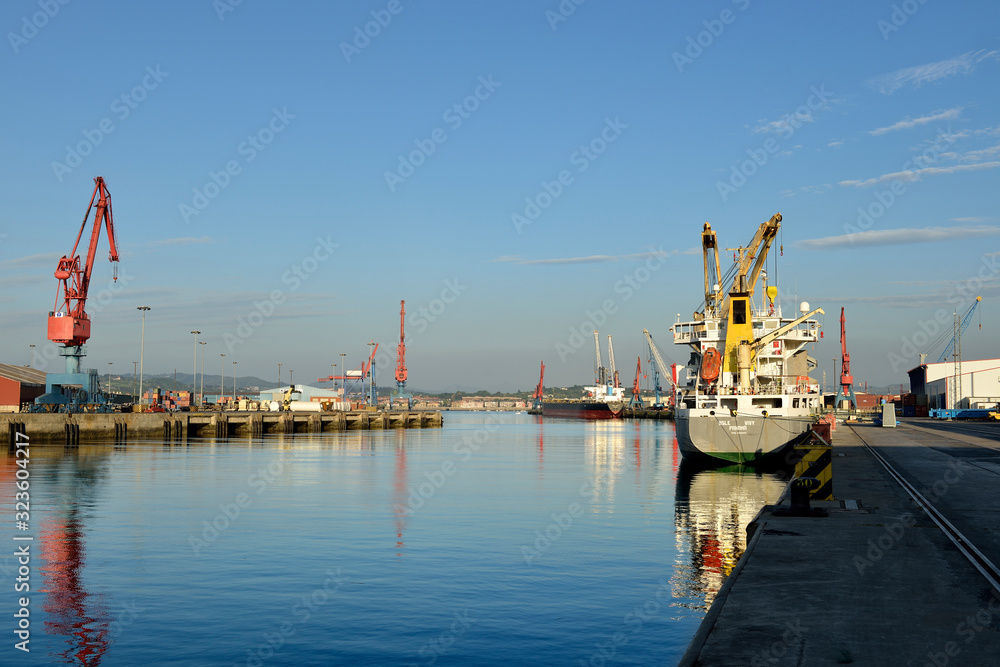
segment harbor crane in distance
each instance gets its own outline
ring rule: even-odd
[[[661,397],[661,386],[659,380],[661,374],[667,377],[673,377],[672,372],[664,361],[648,330],[644,329],[643,333],[646,339],[650,353],[654,361],[654,378],[655,398],[654,409],[663,409],[664,406]],[[672,387],[672,395],[676,390]]]
[[[55,306],[49,314],[47,329],[48,339],[60,345],[59,355],[65,358],[65,372],[60,374],[48,374],[46,380],[46,393],[34,400],[37,411],[79,412],[91,410],[108,411],[108,400],[100,390],[97,369],[81,372],[81,358],[86,355],[86,341],[91,337],[91,321],[85,309],[101,228],[106,227],[110,247],[109,260],[114,266],[114,280],[117,281],[117,263],[119,259],[113,221],[111,197],[103,177],[94,178],[95,187],[72,250],[69,255],[61,256],[54,274],[58,282]],[[96,200],[97,206],[86,258],[82,265],[77,250]]]
[[[612,336],[608,334],[608,350],[609,356],[610,376],[609,380],[614,388],[620,388],[619,375],[615,364],[612,340]]]
[[[642,409],[644,406],[640,392],[640,379],[642,371],[641,366],[641,356],[637,356],[637,363],[636,372],[632,388],[632,397],[629,403],[629,407]]]
[[[967,328],[971,321],[973,312],[977,310],[977,307],[982,300],[982,296],[977,296],[970,307],[963,316],[959,329],[958,335],[960,336]],[[956,343],[956,337],[953,336],[939,358],[938,363],[944,362],[954,351]],[[981,330],[981,320],[980,325]]]
[[[607,384],[607,372],[603,365],[600,348],[599,339],[599,332],[595,329],[594,334],[596,359],[595,364],[595,384],[599,386]]]
[[[531,396],[533,400],[532,407],[533,410],[540,410],[542,406],[543,394],[543,386],[544,374],[545,366],[543,360],[541,364],[539,381],[534,391]]]
[[[393,409],[393,399],[401,401],[405,398],[407,405],[407,410],[412,409],[412,394],[406,392],[407,370],[405,363],[405,300],[401,300],[400,315],[400,341],[397,347],[397,360],[395,373],[395,377],[397,385],[396,390],[390,393],[389,402],[390,409]]]
[[[841,329],[841,337],[842,359],[841,367],[840,386],[834,402],[835,409],[839,406],[842,400],[849,400],[852,407],[856,410],[858,406],[856,396],[853,387],[853,377],[850,371],[850,356],[846,346],[846,323],[844,307],[843,306],[840,319]]]

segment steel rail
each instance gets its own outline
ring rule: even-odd
[[[886,458],[864,440],[855,429],[856,434],[865,446],[893,477],[955,545],[959,550],[989,582],[996,591],[1000,592],[1000,569],[984,554],[960,531],[929,501],[907,480],[890,464]]]

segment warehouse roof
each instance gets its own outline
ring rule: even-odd
[[[0,364],[0,376],[12,380],[20,382],[23,384],[46,385],[46,372],[29,367],[4,364]]]

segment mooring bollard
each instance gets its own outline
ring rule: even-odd
[[[811,508],[810,503],[810,496],[812,491],[821,487],[823,482],[815,478],[809,477],[798,477],[791,482],[790,507],[786,508],[779,507],[772,512],[776,516],[789,516],[822,517],[828,516],[827,510],[822,508]]]

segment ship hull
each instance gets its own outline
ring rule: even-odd
[[[621,418],[625,403],[612,402],[584,401],[575,402],[567,401],[565,402],[542,402],[542,416],[547,417],[558,417],[594,420],[601,419],[616,419]]]
[[[754,415],[740,416],[718,416],[702,410],[683,410],[675,415],[676,430],[679,450],[685,456],[691,458],[707,457],[723,461],[742,463],[755,463],[778,457],[796,443],[804,438],[815,420],[814,415],[770,415],[766,417]]]

